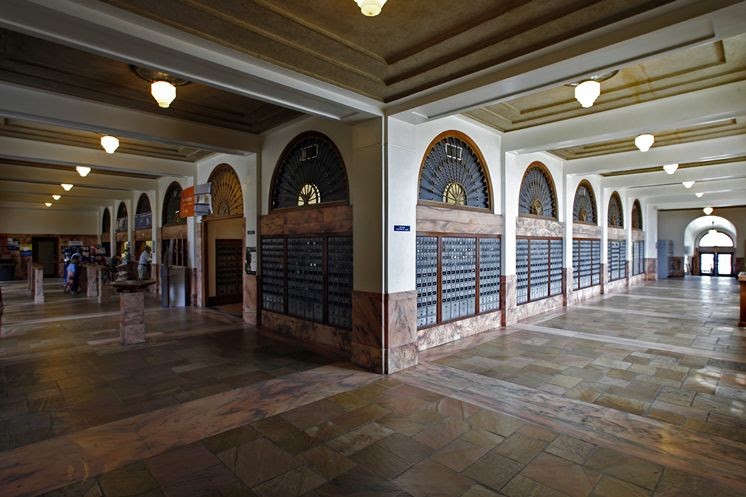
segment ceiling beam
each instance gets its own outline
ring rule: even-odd
[[[669,175],[663,171],[661,166],[660,171],[607,177],[603,178],[603,184],[607,187],[614,188],[654,186],[669,183],[676,181],[680,182],[687,181],[702,181],[744,177],[746,174],[746,161],[735,162],[681,169],[677,170],[674,175]]]
[[[335,86],[274,65],[227,47],[100,2],[82,2],[74,0],[3,0],[0,4],[0,26],[141,66],[156,68],[209,86],[310,114],[337,120],[361,120],[382,114],[379,102]]]
[[[50,185],[59,185],[63,183],[71,183],[78,187],[90,187],[113,191],[140,191],[157,190],[158,180],[98,174],[94,171],[86,177],[81,177],[76,173],[53,169],[40,168],[22,165],[0,164],[0,176],[3,180],[45,184]],[[56,193],[65,194],[61,187],[57,186]]]
[[[21,181],[14,181],[0,180],[0,192],[43,195],[50,199],[52,194],[61,194],[63,199],[69,199],[83,200],[87,199],[94,200],[123,200],[132,198],[132,190],[120,190],[102,189],[77,185],[78,186],[69,192],[64,192],[61,188],[59,184],[53,184],[33,183]]]
[[[13,160],[24,160],[49,164],[68,165],[82,165],[110,170],[168,176],[193,176],[196,172],[196,165],[190,162],[148,157],[118,152],[111,154],[106,153],[102,148],[95,149],[19,138],[0,136],[0,157]]]
[[[256,153],[260,150],[262,140],[260,136],[246,132],[200,123],[118,106],[16,85],[9,83],[0,82],[0,115],[98,133],[181,146],[185,146],[232,154]]]
[[[633,105],[590,114],[520,130],[509,132],[503,135],[502,144],[504,150],[520,153],[527,153],[609,141],[628,138],[632,140],[640,133],[650,133],[694,126],[700,124],[746,116],[746,81],[739,81],[725,85],[640,103]]]
[[[664,201],[656,202],[651,202],[650,205],[658,209],[701,209],[707,206],[715,208],[721,207],[742,206],[746,204],[746,200],[743,193],[731,193],[733,194],[724,195],[705,201],[692,196],[685,196],[674,198],[669,198]]]
[[[744,177],[740,179],[723,180],[700,182],[696,182],[694,186],[690,189],[686,189],[680,182],[647,187],[628,189],[630,196],[635,196],[639,198],[648,198],[657,199],[672,196],[677,197],[681,196],[686,197],[696,198],[695,194],[696,192],[708,194],[702,197],[701,201],[712,199],[715,193],[717,197],[724,193],[737,192],[746,192],[746,171],[744,171]],[[746,194],[743,199],[746,201]]]
[[[53,200],[50,195],[46,194],[11,192],[3,192],[3,201],[25,202],[39,204],[43,204],[48,201],[55,205],[80,206],[109,206],[117,199],[112,198],[75,197],[67,195],[63,195],[60,200]]]
[[[641,152],[637,150],[571,160],[566,161],[564,171],[568,174],[586,174],[627,171],[671,163],[682,163],[722,159],[746,155],[746,135],[732,136],[703,140],[652,148],[647,152]]]

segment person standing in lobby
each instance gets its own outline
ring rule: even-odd
[[[145,280],[149,279],[149,275],[150,273],[149,269],[151,261],[150,254],[151,254],[151,250],[150,246],[145,246],[144,250],[140,254],[138,265],[138,278],[141,280]]]

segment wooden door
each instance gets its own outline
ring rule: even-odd
[[[242,240],[238,239],[216,239],[215,242],[215,296],[212,300],[211,305],[222,305],[242,302],[243,294],[243,277]]]

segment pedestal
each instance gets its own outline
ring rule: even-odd
[[[87,297],[97,297],[99,293],[99,280],[100,266],[90,265],[86,266],[87,280],[87,286],[86,293]]]
[[[739,327],[743,327],[746,328],[746,272],[742,272],[738,274],[738,278],[740,289],[740,314]]]
[[[145,342],[144,291],[139,291],[135,292],[120,292],[120,331],[121,341],[123,345],[129,345],[143,343]]]
[[[43,281],[44,273],[43,268],[34,267],[34,302],[37,304],[44,303]]]

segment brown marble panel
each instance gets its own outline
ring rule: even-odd
[[[101,239],[102,243],[106,243],[110,242],[110,233],[104,233],[101,235]]]
[[[350,342],[351,332],[349,331],[281,314],[274,313],[266,310],[262,312],[262,331],[269,331],[298,341],[321,346],[330,350],[348,352],[350,348]]]
[[[671,264],[672,268],[671,277],[682,277],[685,275],[684,258],[680,256],[671,257]]]
[[[645,280],[645,273],[633,276],[630,276],[628,282],[628,287],[630,287],[638,285],[643,284]]]
[[[385,315],[385,343],[387,348],[393,348],[405,345],[410,345],[417,342],[418,337],[416,321],[417,309],[416,303],[417,296],[416,291],[399,292],[384,295]]]
[[[135,241],[148,241],[152,240],[152,229],[148,228],[146,229],[139,229],[134,231],[134,237]]]
[[[289,209],[276,210],[260,218],[260,227],[262,235],[288,235],[322,233],[352,233],[352,207],[345,205],[333,205],[311,208]]]
[[[563,279],[564,283],[563,302],[563,306],[568,306],[572,302],[573,286],[573,268],[563,268]]]
[[[608,227],[608,240],[626,240],[626,230],[623,228],[618,228]]]
[[[739,285],[740,289],[740,310],[739,327],[746,327],[746,272],[741,272],[738,276]]]
[[[184,239],[188,237],[186,224],[181,224],[179,225],[163,226],[161,229],[161,239],[165,240],[178,239]]]
[[[594,286],[577,290],[573,290],[572,295],[571,305],[578,304],[590,298],[601,294],[601,285],[596,285]]]
[[[145,343],[145,327],[144,300],[145,292],[122,292],[119,294],[120,300],[120,330],[121,344],[126,345]]]
[[[580,223],[573,223],[573,237],[583,238],[587,238],[602,239],[603,229],[601,226],[586,224]]]
[[[37,304],[44,303],[45,299],[44,294],[43,282],[44,272],[43,268],[34,266],[34,302]]]
[[[606,286],[608,282],[608,267],[606,263],[600,263],[600,267],[601,293],[604,294],[606,293]]]
[[[424,232],[447,233],[480,234],[489,234],[500,235],[503,230],[503,216],[488,212],[466,209],[447,208],[425,205],[417,205],[417,231]]]
[[[628,287],[628,281],[629,280],[625,279],[618,280],[607,282],[605,286],[604,293],[611,293],[625,291]]]
[[[653,258],[645,258],[645,279],[649,281],[653,281],[657,280],[657,259]]]
[[[517,236],[550,237],[564,237],[564,224],[556,221],[538,218],[521,216],[516,219],[516,231]]]
[[[352,331],[351,338],[352,342],[363,346],[376,348],[382,351],[384,344],[383,333],[384,297],[382,294],[371,292],[353,291],[352,302]]]
[[[421,351],[444,344],[500,327],[502,320],[502,311],[497,311],[456,321],[418,330],[418,336],[417,340],[418,348]]]
[[[563,305],[564,296],[562,295],[555,296],[536,301],[523,304],[517,306],[515,311],[516,321],[518,321],[562,307]]]
[[[644,241],[645,237],[644,231],[637,229],[632,229],[632,241]]]
[[[396,347],[391,347],[385,350],[385,367],[383,372],[386,374],[392,374],[397,372],[418,365],[418,360],[419,352],[417,343],[410,343],[408,344]]]
[[[500,294],[502,314],[501,318],[503,327],[517,322],[516,309],[517,305],[516,298],[517,275],[513,274],[514,275],[501,275],[501,294]]]
[[[245,323],[251,325],[257,325],[258,304],[257,275],[248,275],[244,273],[243,276],[243,318]]]

